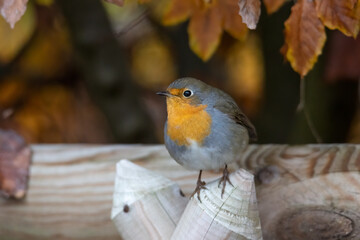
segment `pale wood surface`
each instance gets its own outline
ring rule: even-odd
[[[182,193],[177,183],[127,160],[122,160],[117,163],[112,212],[111,217],[119,233],[124,240],[154,239],[161,240],[169,240],[175,229],[188,202],[188,198]]]
[[[264,239],[289,239],[293,240],[312,239],[360,239],[360,147],[360,145],[312,145],[298,146],[272,145],[250,146],[238,163],[239,166],[252,170],[259,180],[256,189],[259,202],[259,209]]]
[[[33,162],[31,168],[29,188],[26,200],[22,202],[7,201],[0,199],[0,236],[6,236],[7,239],[120,239],[116,229],[110,218],[115,176],[115,166],[118,161],[125,158],[133,161],[142,166],[165,176],[179,183],[186,194],[194,189],[197,172],[186,171],[173,160],[169,156],[164,146],[119,145],[115,146],[63,145],[34,145],[33,150]]]
[[[115,146],[63,145],[36,145],[32,147],[34,152],[31,169],[29,190],[26,201],[18,202],[0,200],[0,236],[6,239],[119,239],[118,234],[110,218],[115,172],[115,163],[124,158],[135,161],[139,165],[158,173],[177,182],[186,195],[193,192],[198,172],[185,170],[169,157],[164,146],[119,145]],[[299,146],[271,145],[251,145],[240,158],[238,164],[231,165],[231,170],[242,167],[253,172],[258,180],[257,193],[264,239],[302,239],[295,237],[310,229],[315,229],[309,239],[314,239],[321,234],[330,234],[330,236],[341,236],[345,239],[354,239],[359,230],[360,188],[360,178],[358,173],[360,166],[360,145],[311,145]],[[311,216],[317,216],[317,224],[327,229],[318,229],[312,225],[293,227],[302,219],[311,219]],[[205,172],[204,179],[209,180],[218,177],[222,174]],[[327,224],[328,219],[334,220]]]
[[[227,183],[223,196],[221,195],[222,187],[219,187],[219,178],[205,185],[206,189],[201,189],[199,197],[191,198],[170,240],[182,240],[186,239],[191,240],[203,239],[210,240],[258,240],[262,239],[262,235],[255,191],[254,176],[243,168],[238,170],[230,174],[229,179],[233,185]]]

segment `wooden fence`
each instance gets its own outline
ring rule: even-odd
[[[28,193],[24,201],[12,201],[0,199],[0,239],[120,239],[116,229],[110,219],[115,173],[115,164],[122,159],[128,159],[143,167],[156,172],[178,183],[187,197],[193,191],[197,176],[197,171],[187,171],[171,159],[163,145],[150,146],[138,145],[32,145],[33,155]],[[264,239],[357,239],[360,235],[360,145],[306,145],[298,146],[276,145],[250,145],[238,161],[230,166],[231,171],[241,167],[255,174],[256,180],[256,189],[261,222]],[[208,181],[219,177],[222,173],[204,172],[204,180]]]

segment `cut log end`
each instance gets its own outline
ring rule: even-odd
[[[138,239],[169,239],[175,228],[185,207],[188,200],[183,195],[178,185],[174,182],[153,172],[139,166],[126,160],[121,160],[117,165],[112,213],[112,219],[123,240]]]
[[[241,168],[229,176],[233,186],[227,183],[223,197],[221,197],[222,185],[218,186],[218,179],[205,185],[207,189],[201,189],[200,194],[201,201],[196,197],[192,198],[187,206],[171,239],[173,240],[180,239],[261,239],[262,236],[256,198],[254,180],[253,175]]]
[[[271,238],[276,239],[283,240],[318,239],[355,239],[355,237],[360,235],[360,216],[356,213],[335,209],[320,207],[306,207],[286,212],[281,216],[277,222],[275,231],[276,235]]]

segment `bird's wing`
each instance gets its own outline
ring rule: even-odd
[[[235,102],[230,96],[226,95],[227,96],[222,96],[222,100],[215,104],[214,107],[215,108],[220,111],[227,115],[237,123],[245,127],[247,130],[251,141],[256,141],[257,139],[257,135],[255,127],[253,125],[247,117],[240,109]]]

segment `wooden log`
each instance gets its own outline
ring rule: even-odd
[[[341,145],[310,145],[298,146],[274,145],[250,146],[238,163],[238,166],[245,166],[253,172],[258,180],[257,193],[259,201],[259,207],[264,239],[294,240],[307,239],[358,239],[360,235],[360,195],[360,145]]]
[[[111,217],[116,226],[123,240],[157,239],[162,240],[169,240],[177,224],[188,201],[176,183],[164,177],[130,162],[126,160],[121,160],[117,165],[112,212]]]
[[[265,184],[276,181],[279,184],[287,184],[305,180],[320,175],[336,172],[360,171],[360,145],[348,144],[330,144],[326,145],[314,144],[309,145],[294,146],[284,145],[250,145],[244,153],[239,159],[237,166],[233,166],[235,169],[240,167],[247,169],[255,174],[261,182]]]
[[[152,146],[132,145],[32,145],[33,155],[27,196],[24,201],[8,201],[0,198],[0,239],[20,240],[25,239],[57,239],[61,240],[82,239],[92,240],[103,239],[121,239],[115,227],[110,218],[112,203],[116,165],[119,160],[126,158],[133,161],[137,164],[153,171],[179,183],[187,196],[194,190],[198,171],[187,171],[171,159],[163,145]],[[221,174],[206,173],[203,178],[208,181]]]
[[[209,240],[238,239],[262,239],[261,229],[259,215],[257,207],[254,179],[252,174],[242,169],[240,169],[229,175],[230,180],[234,186],[227,184],[223,197],[221,197],[222,186],[218,187],[219,179],[207,184],[200,192],[200,200],[196,196],[191,199],[186,208],[170,240],[181,240],[186,239],[190,240],[205,239]]]
[[[145,168],[160,174],[178,183],[187,197],[194,190],[198,172],[186,170],[171,159],[163,145],[152,146],[130,145],[32,145],[33,163],[30,169],[30,179],[27,197],[24,201],[7,201],[0,198],[0,239],[91,239],[119,239],[118,233],[110,218],[116,163],[121,159],[128,159]],[[241,166],[253,173],[257,182],[256,188],[263,233],[265,239],[275,239],[265,233],[272,231],[282,232],[286,235],[277,239],[296,239],[294,235],[280,229],[284,221],[279,221],[285,212],[280,209],[287,206],[287,213],[300,209],[323,209],[345,217],[338,220],[351,222],[354,234],[360,223],[357,210],[360,206],[357,183],[360,182],[358,174],[360,166],[360,145],[340,144],[342,145],[306,145],[298,146],[276,145],[251,145],[239,158],[239,163],[230,165],[229,169],[233,171]],[[203,177],[208,182],[217,178],[222,174],[205,171]],[[335,227],[324,220],[324,231],[330,234]],[[274,221],[279,224],[276,229],[271,223],[271,218],[266,218],[272,211],[274,205]],[[324,196],[322,202],[317,201],[313,192]],[[289,199],[289,205],[274,204],[278,201],[284,203]],[[312,185],[313,179],[317,179],[318,188]],[[296,193],[292,191],[293,183],[298,190]],[[296,194],[292,197],[286,194],[287,192]],[[298,223],[309,222],[306,218]],[[323,195],[330,190],[332,195]],[[331,180],[334,173],[337,177]],[[300,189],[296,186],[307,186]],[[319,220],[317,226],[322,226]]]
[[[258,196],[261,201],[259,207],[263,230],[264,239],[274,239],[283,240],[290,239],[294,240],[311,239],[359,239],[360,235],[360,202],[359,198],[360,192],[360,178],[358,172],[338,172],[319,176],[303,181],[287,185],[275,185],[268,187],[262,187],[258,192]]]

